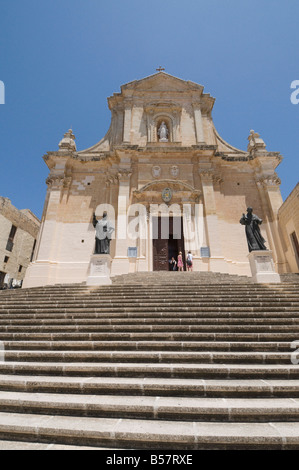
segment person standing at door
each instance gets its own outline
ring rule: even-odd
[[[169,262],[170,266],[170,270],[175,271],[177,270],[177,263],[174,257],[172,257],[172,258]]]
[[[186,258],[187,271],[193,271],[193,256],[191,252],[192,251],[188,251],[187,260]]]
[[[183,271],[184,269],[183,259],[182,256],[182,252],[179,252],[177,265],[178,267],[178,271]]]

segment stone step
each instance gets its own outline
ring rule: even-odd
[[[58,296],[63,298],[68,296],[77,298],[82,297],[94,296],[100,294],[107,294],[112,295],[118,293],[132,293],[143,294],[148,290],[150,294],[155,292],[160,293],[166,292],[170,290],[174,292],[178,291],[183,294],[193,291],[197,293],[208,293],[213,294],[218,289],[221,293],[226,294],[229,292],[234,292],[237,294],[241,292],[254,295],[260,293],[272,293],[283,294],[287,292],[294,292],[298,291],[298,284],[274,284],[270,285],[260,284],[241,284],[235,283],[231,284],[217,283],[192,283],[190,282],[183,284],[171,282],[168,284],[161,285],[159,280],[154,283],[152,282],[148,285],[140,284],[122,285],[102,286],[91,288],[85,291],[75,290],[69,290],[53,289],[49,288],[36,292],[31,289],[24,289],[5,291],[0,291],[0,295],[1,299],[11,300],[21,298],[37,298]]]
[[[244,306],[246,299],[252,307],[264,305],[265,306],[279,302],[283,305],[290,306],[299,306],[299,296],[293,296],[291,299],[290,296],[282,297],[277,297],[271,296],[267,298],[261,296],[258,298],[251,298],[245,299],[240,297],[239,299],[234,296],[222,297],[220,295],[215,298],[210,298],[206,296],[198,297],[194,296],[185,298],[181,296],[171,298],[171,296],[161,299],[156,297],[140,298],[136,296],[131,298],[121,298],[118,295],[114,300],[113,298],[103,299],[72,299],[51,301],[45,300],[27,302],[29,301],[27,300],[23,302],[18,301],[18,307],[35,306],[42,307],[53,306],[53,304],[62,307],[71,307],[79,303],[83,307],[85,306],[106,307],[113,303],[114,306],[132,305],[133,307],[136,304],[152,306],[157,306],[161,305],[172,306],[177,302],[181,305],[192,306],[199,303],[202,305],[213,304],[221,306],[227,306],[234,305],[240,307]],[[1,304],[1,311],[11,306],[15,306],[15,302],[7,302]]]
[[[91,377],[150,377],[173,378],[199,378],[204,379],[208,378],[237,379],[249,378],[274,379],[299,379],[299,369],[298,365],[288,364],[252,364],[248,363],[244,364],[217,364],[163,363],[142,363],[102,362],[98,363],[94,362],[80,362],[76,363],[66,362],[18,362],[9,361],[0,363],[0,373],[4,374],[72,376]]]
[[[195,307],[168,307],[162,306],[154,308],[144,306],[140,307],[133,306],[128,308],[115,307],[101,308],[84,308],[80,307],[76,308],[61,308],[33,309],[29,308],[15,309],[10,309],[0,313],[2,319],[9,318],[17,318],[17,315],[21,315],[25,318],[30,318],[30,314],[37,318],[41,315],[48,315],[48,319],[56,316],[55,315],[73,316],[79,315],[84,319],[84,315],[95,314],[96,318],[102,318],[105,316],[109,318],[129,318],[134,317],[142,318],[149,317],[153,318],[164,317],[170,318],[177,317],[203,317],[211,315],[215,316],[219,313],[219,317],[233,315],[237,318],[246,316],[257,317],[264,315],[272,316],[271,314],[288,317],[293,315],[297,318],[299,309],[296,307],[254,307],[231,307],[207,306],[203,307],[199,306]]]
[[[161,321],[180,322],[197,322],[206,321],[221,322],[230,319],[235,321],[246,322],[281,322],[297,322],[299,318],[299,312],[295,311],[282,312],[260,311],[262,312],[242,311],[225,311],[221,312],[208,310],[206,311],[197,311],[169,312],[162,310],[159,312],[110,312],[109,318],[101,312],[91,311],[93,312],[77,312],[72,311],[64,313],[58,313],[54,311],[51,313],[22,313],[12,314],[12,313],[0,315],[0,319],[1,324],[25,324],[25,322],[31,325],[36,321],[41,323],[54,322],[62,320],[74,323],[84,321],[86,318],[87,323],[91,321],[100,321],[109,324],[133,321],[147,323]]]
[[[290,353],[291,349],[291,342],[249,342],[209,341],[205,342],[195,341],[192,342],[166,341],[90,341],[32,341],[3,341],[5,351],[16,351],[39,350],[43,351],[47,350],[54,351],[76,351],[80,350],[87,351],[163,351],[212,351],[255,352],[259,351],[266,352],[285,352]]]
[[[181,290],[190,289],[190,286],[197,291],[208,290],[212,291],[218,287],[220,291],[226,291],[233,290],[237,292],[238,290],[251,292],[260,291],[265,291],[282,292],[290,289],[294,290],[298,289],[298,283],[260,284],[231,282],[231,283],[207,281],[199,280],[191,280],[189,275],[185,282],[177,282],[173,279],[169,279],[168,283],[161,283],[161,278],[152,278],[146,285],[144,282],[128,284],[113,284],[109,286],[95,286],[87,288],[83,290],[66,288],[66,289],[52,287],[50,286],[38,290],[30,289],[21,289],[0,291],[0,296],[5,298],[23,296],[37,296],[54,294],[63,295],[73,295],[77,296],[81,295],[85,296],[103,292],[109,292],[132,291],[135,289],[137,291],[149,289],[150,292],[156,288],[161,291],[176,287]]]
[[[123,419],[127,418],[142,419],[193,421],[259,422],[276,421],[299,421],[299,398],[253,398],[249,401],[241,398],[210,398],[137,396],[90,395],[60,394],[13,392],[0,391],[0,406],[1,412],[40,414],[71,416],[84,416],[104,418],[116,418]]]
[[[112,325],[75,325],[66,325],[54,326],[48,325],[36,326],[0,326],[0,339],[3,333],[32,333],[38,332],[45,333],[65,332],[82,333],[86,332],[93,333],[110,332],[110,331],[122,333],[153,333],[166,332],[170,334],[189,332],[190,334],[195,333],[208,332],[211,334],[218,332],[235,333],[283,333],[289,332],[298,335],[299,329],[299,325],[270,325],[266,324],[262,325],[245,325],[241,324],[233,325],[220,325],[214,324],[202,325],[171,325],[167,324],[157,325],[147,325],[143,324],[131,325],[116,324]]]
[[[111,326],[115,325],[124,327],[144,324],[145,325],[153,325],[153,318],[125,318],[105,319],[101,317],[96,318],[79,318],[58,319],[54,318],[48,319],[30,319],[26,320],[14,319],[0,319],[0,329],[7,327],[28,327],[33,328],[33,326],[46,327],[66,326],[71,327],[85,325],[97,327],[98,326]],[[298,317],[278,318],[273,317],[265,318],[229,318],[231,317],[223,318],[204,317],[196,318],[164,318],[159,317],[154,320],[155,325],[181,326],[216,325],[231,325],[235,326],[256,325],[260,326],[279,325],[289,326],[292,325],[299,325],[299,311]]]
[[[116,449],[101,448],[97,447],[81,446],[79,445],[75,446],[69,445],[49,444],[34,442],[8,441],[10,440],[0,440],[0,451],[6,450],[9,451],[35,451],[35,450],[39,451],[43,450],[48,451],[75,451],[82,450],[80,451],[93,450],[114,450]],[[5,438],[5,436],[2,437]]]
[[[238,351],[234,352],[214,352],[212,349],[207,352],[158,351],[105,351],[101,350],[97,351],[51,351],[41,350],[33,351],[11,350],[5,351],[5,362],[38,362],[42,361],[47,362],[67,363],[94,362],[98,363],[105,362],[117,363],[119,361],[127,363],[169,363],[210,364],[291,364],[292,351],[286,352],[242,352]]]
[[[107,447],[139,449],[145,448],[156,449],[180,449],[184,450],[203,449],[299,449],[299,422],[239,423],[217,423],[194,421],[182,421],[105,418],[95,418],[60,416],[54,416],[16,413],[8,413],[2,412],[0,416],[0,437],[4,436],[8,440],[13,438],[17,440],[24,439],[28,442],[56,442],[56,444],[87,445]]]
[[[42,392],[102,395],[102,394],[111,395],[165,396],[221,397],[225,398],[232,397],[247,398],[251,397],[262,398],[280,397],[299,398],[299,380],[247,379],[236,380],[232,379],[223,380],[219,379],[209,380],[193,378],[189,379],[159,378],[103,377],[94,377],[46,376],[10,375],[0,374],[0,390],[7,391],[34,393]]]
[[[4,342],[5,362],[0,362],[0,439],[20,443],[43,445],[49,443],[64,446],[94,446],[98,448],[193,448],[299,448],[299,367],[291,361],[294,350],[291,343],[299,338],[299,291],[297,282],[269,285],[253,284],[250,280],[221,274],[199,273],[145,273],[113,279],[113,286],[94,287],[63,285],[0,292],[0,341]]]
[[[269,333],[251,333],[245,332],[231,333],[227,332],[221,333],[214,333],[208,332],[204,333],[164,332],[140,333],[132,332],[124,332],[112,333],[108,332],[102,333],[81,333],[77,332],[67,333],[47,333],[43,332],[39,333],[32,332],[22,333],[0,333],[0,341],[36,341],[40,340],[63,341],[153,341],[227,341],[235,342],[254,341],[258,342],[273,341],[293,342],[298,340],[298,333],[291,331],[285,333],[277,333],[273,332]]]

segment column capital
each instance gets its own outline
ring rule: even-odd
[[[204,169],[200,168],[199,167],[198,172],[202,180],[207,181],[212,181],[214,174],[214,170],[212,169]]]
[[[275,173],[272,175],[264,176],[257,179],[257,184],[258,186],[262,186],[266,188],[269,187],[279,187],[281,183],[281,181],[277,174]]]
[[[132,175],[132,170],[130,169],[119,169],[117,175],[117,177],[119,181],[124,180],[129,180],[131,175]]]
[[[51,188],[60,189],[64,183],[65,176],[63,175],[52,175],[50,174],[46,180],[46,183],[50,189]]]

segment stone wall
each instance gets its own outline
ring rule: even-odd
[[[4,274],[6,275],[5,280],[12,279],[19,281],[23,281],[31,257],[34,244],[38,234],[40,223],[39,219],[28,209],[23,210],[19,210],[13,206],[8,198],[0,197],[0,259],[1,285],[3,282]],[[13,241],[12,250],[9,250],[7,244],[12,226],[17,228]],[[6,262],[4,260],[8,258]]]
[[[292,272],[299,272],[299,256],[294,245],[291,235],[295,232],[298,241],[299,243],[299,182],[294,189],[280,208],[278,212],[279,225],[281,236],[283,240],[284,244],[284,248],[289,265]]]

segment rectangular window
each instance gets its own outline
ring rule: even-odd
[[[35,238],[34,242],[31,255],[30,260],[30,262],[32,262],[34,255],[34,253],[36,245],[36,240]]]
[[[7,256],[5,256],[4,261],[4,263],[7,263],[9,261],[9,257]]]
[[[13,241],[16,233],[17,227],[13,225],[12,225],[9,237],[9,240]]]
[[[13,249],[13,243],[14,239],[17,229],[17,227],[13,225],[12,225],[9,236],[6,247],[7,252],[8,251],[12,251]]]
[[[23,266],[21,265],[19,265],[19,269],[18,272],[20,273],[22,270]]]

